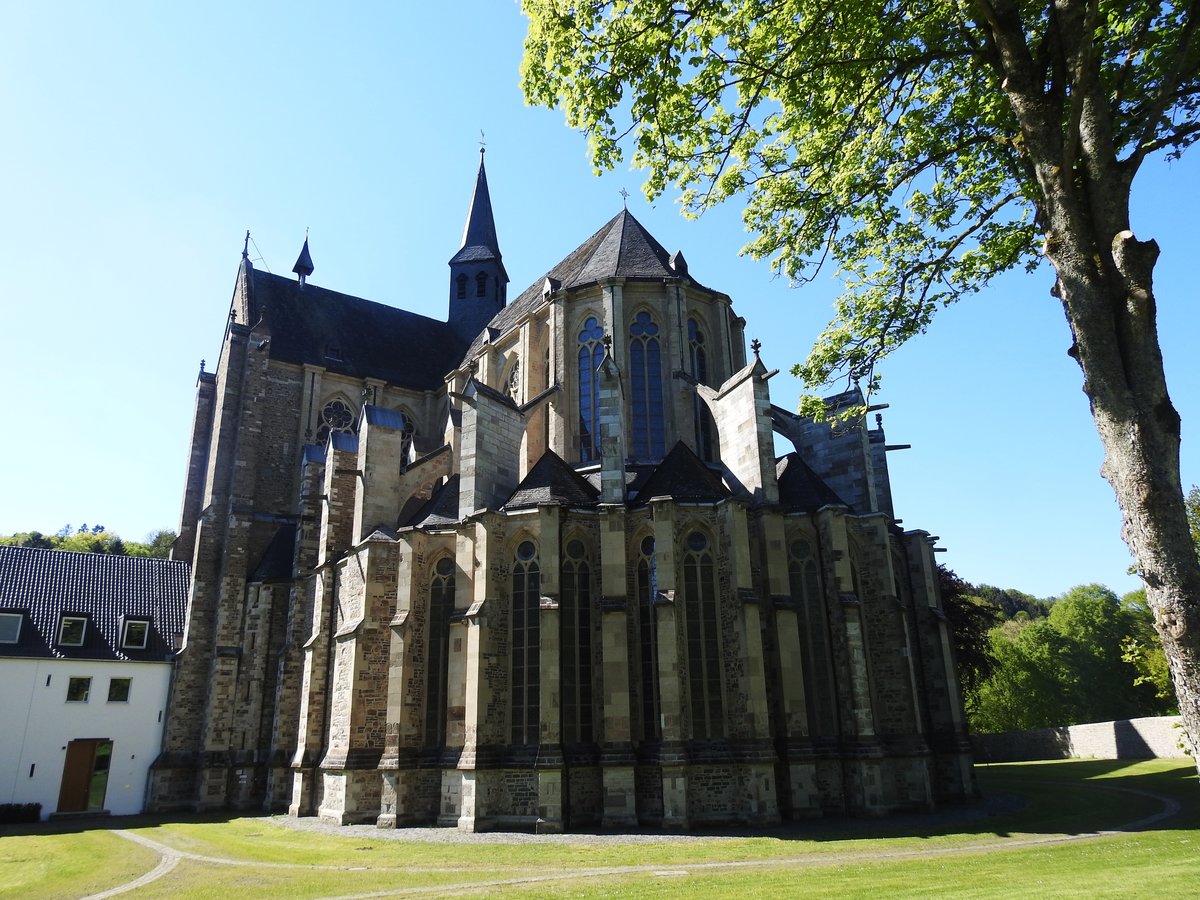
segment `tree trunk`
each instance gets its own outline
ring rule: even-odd
[[[1123,515],[1122,535],[1135,559],[1172,674],[1184,726],[1194,748],[1200,744],[1200,575],[1196,552],[1188,527],[1179,470],[1180,420],[1168,396],[1157,332],[1151,273],[1159,250],[1153,242],[1138,242],[1129,231],[1122,231],[1111,240],[1111,256],[1103,261],[1052,247],[1046,250],[1058,273],[1058,291],[1076,342],[1070,351],[1084,372],[1084,387],[1104,450],[1102,473],[1112,486]],[[1077,246],[1103,246],[1102,240],[1069,242]]]

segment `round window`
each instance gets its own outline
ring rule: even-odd
[[[443,557],[436,562],[435,570],[438,575],[443,577],[447,577],[454,574],[455,565],[453,559],[449,557]]]
[[[586,551],[582,542],[578,540],[572,540],[567,545],[566,550],[568,557],[575,559],[581,559],[586,555]]]
[[[790,552],[794,558],[803,560],[811,556],[811,547],[806,541],[796,540],[791,543],[790,548]]]
[[[646,536],[641,543],[641,553],[646,556],[652,556],[655,549],[655,541],[653,536]]]
[[[530,541],[524,541],[517,547],[516,555],[519,560],[525,561],[532,560],[536,554],[536,546]]]
[[[706,549],[708,541],[704,534],[694,530],[687,538],[687,545],[689,549],[695,552],[700,552]]]

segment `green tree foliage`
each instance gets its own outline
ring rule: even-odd
[[[1026,619],[1046,618],[1049,614],[1052,602],[1037,598],[1015,589],[1004,589],[986,585],[973,588],[974,593],[984,601],[999,608],[1006,619],[1016,618],[1023,613]]]
[[[103,526],[81,526],[73,532],[69,524],[54,535],[48,536],[36,531],[18,533],[8,536],[0,536],[0,545],[27,547],[76,552],[168,558],[176,535],[170,530],[158,530],[148,535],[146,542],[125,541],[114,533],[105,530]]]
[[[1186,512],[1189,529],[1196,552],[1200,557],[1200,487],[1193,485],[1188,492],[1185,501]]]
[[[1146,599],[1145,590],[1138,590],[1123,596],[1121,603],[1129,621],[1129,631],[1122,645],[1122,658],[1139,672],[1134,683],[1147,686],[1153,689],[1155,698],[1161,705],[1161,712],[1168,714],[1178,714],[1177,703],[1164,650],[1154,627],[1153,613]]]
[[[997,606],[979,597],[976,590],[945,566],[939,565],[937,571],[942,604],[951,630],[960,680],[966,706],[970,710],[980,687],[994,669],[996,661],[992,651],[989,633],[1001,617]]]
[[[675,183],[686,211],[698,212],[732,197],[744,205],[744,220],[753,237],[746,250],[799,282],[832,261],[846,284],[832,321],[797,371],[813,389],[842,372],[873,388],[878,360],[929,325],[937,309],[978,290],[1001,271],[1049,260],[1105,458],[1102,469],[1124,514],[1124,536],[1147,588],[1189,733],[1200,744],[1200,569],[1189,534],[1179,473],[1180,422],[1169,398],[1158,340],[1152,282],[1158,247],[1130,231],[1130,197],[1136,174],[1150,155],[1179,155],[1200,136],[1200,49],[1195,4],[1128,0],[933,0],[917,4],[892,0],[674,0],[521,0],[529,20],[521,82],[530,102],[563,108],[569,124],[586,132],[594,165],[611,168],[631,143],[633,163],[647,170],[646,193],[653,198]]]
[[[1129,660],[1127,649],[1133,641],[1147,639],[1145,619],[1101,585],[1088,585],[1075,588],[1053,603],[1049,617],[1034,621],[1008,621],[990,633],[991,650],[996,662],[991,674],[979,688],[976,702],[969,712],[974,730],[988,732],[1057,726],[1159,714],[1170,711],[1170,702],[1157,694],[1159,685],[1144,679],[1141,667]]]

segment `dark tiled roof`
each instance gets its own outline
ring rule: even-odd
[[[459,520],[459,476],[456,474],[449,477],[442,486],[438,488],[427,502],[414,513],[404,525],[427,528],[436,528],[456,525]]]
[[[575,471],[554,451],[548,450],[540,458],[504,505],[504,509],[516,509],[530,507],[545,503],[556,503],[573,507],[595,505],[600,492],[586,479]]]
[[[100,659],[163,660],[177,649],[183,632],[189,585],[189,565],[181,561],[0,546],[0,612],[21,612],[23,616],[18,644],[0,644],[0,656]],[[145,650],[121,649],[120,632],[123,618],[148,619],[151,624]],[[61,615],[77,614],[88,619],[82,647],[61,647],[58,642]]]
[[[507,275],[504,271],[501,253],[499,247],[482,154],[476,184],[471,200],[460,249],[450,261],[450,265],[462,262],[494,261],[499,265],[503,280],[507,283]]]
[[[414,313],[343,294],[307,283],[302,289],[296,281],[248,267],[250,279],[251,322],[243,324],[254,325],[262,317],[270,334],[270,351],[272,358],[296,364],[311,364],[357,378],[376,377],[401,386],[422,390],[439,389],[451,364],[462,357],[463,344],[448,324]]]
[[[659,280],[680,275],[670,267],[670,255],[627,210],[623,210],[523,292],[492,319],[490,326],[500,334],[506,333],[518,321],[542,303],[546,279],[564,289],[576,288],[610,277]],[[464,357],[464,362],[473,358],[487,341],[482,333],[474,341]]]
[[[804,461],[798,453],[793,452],[782,457],[776,462],[776,471],[781,505],[797,511],[812,512],[829,505],[848,506]]]
[[[693,501],[704,502],[721,500],[732,495],[719,477],[683,442],[679,441],[640,487],[634,502],[643,503],[654,497],[668,496],[678,501]]]
[[[250,577],[250,582],[266,583],[292,580],[296,533],[296,525],[283,525],[277,530]]]

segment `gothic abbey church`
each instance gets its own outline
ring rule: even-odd
[[[510,302],[482,157],[461,246],[450,260],[445,322],[316,287],[306,241],[292,280],[257,270],[243,253],[216,371],[200,371],[177,557],[192,563],[189,606],[162,751],[151,775],[150,809],[266,808],[345,823],[434,824],[464,829],[685,828],[848,813],[868,816],[973,796],[970,755],[930,535],[900,528],[893,513],[882,426],[830,427],[771,405],[768,371],[725,294],[708,287],[624,209]],[[795,449],[776,457],[776,433]],[[853,393],[830,399],[835,406],[860,402]]]

